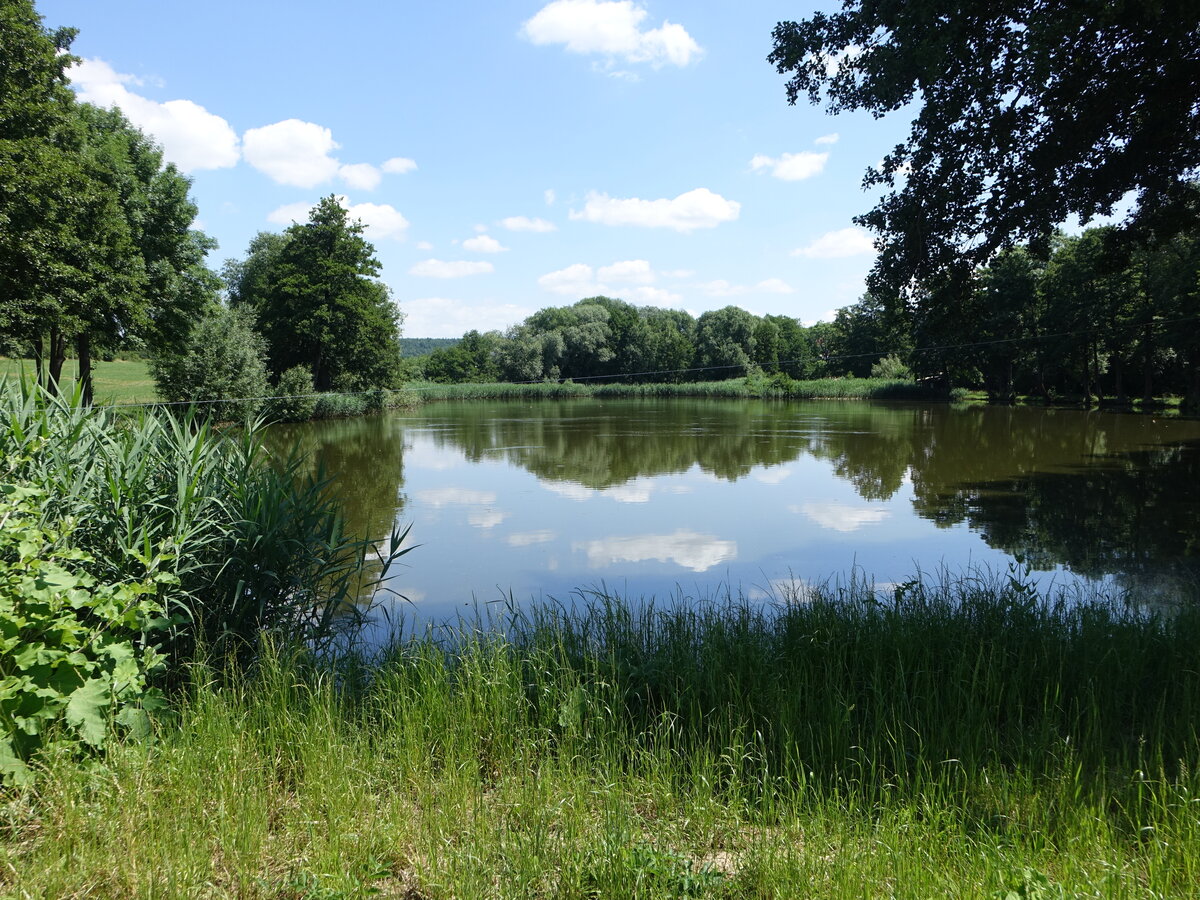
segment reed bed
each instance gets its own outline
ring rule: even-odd
[[[928,585],[915,581],[881,596],[863,583],[812,589],[767,604],[734,597],[658,604],[585,591],[565,601],[397,636],[369,660],[359,653],[321,664],[300,653],[268,653],[249,679],[196,666],[176,723],[150,744],[123,743],[90,769],[66,758],[44,760],[36,787],[6,794],[0,813],[0,891],[19,897],[634,897],[1195,897],[1200,889],[1200,610],[1191,597],[1168,616],[1086,599],[1042,596],[1018,578],[961,578]]]
[[[539,399],[672,397],[707,398],[851,399],[944,399],[944,395],[930,387],[907,381],[875,379],[835,378],[801,381],[779,378],[736,378],[723,381],[637,384],[610,382],[549,382],[526,384],[497,383],[487,384],[441,384],[414,381],[407,389],[420,401],[465,400],[535,400]]]

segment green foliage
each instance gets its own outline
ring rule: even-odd
[[[1139,217],[1171,230],[1198,219],[1187,208],[1187,183],[1200,166],[1200,110],[1194,69],[1200,48],[1200,6],[1179,0],[1164,4],[1058,3],[1012,0],[982,6],[972,2],[873,3],[849,0],[837,11],[776,25],[770,61],[789,78],[786,89],[790,104],[803,95],[835,112],[862,109],[879,116],[915,105],[916,113],[908,139],[866,173],[865,184],[887,189],[875,208],[857,220],[881,235],[875,275],[899,291],[986,263],[996,250],[1014,241],[1044,241],[1073,214],[1085,221],[1111,212],[1125,193],[1138,192]]]
[[[398,342],[403,358],[409,359],[427,356],[437,350],[452,348],[459,342],[460,338],[413,338],[401,337]]]
[[[272,392],[275,396],[266,406],[263,411],[264,416],[271,421],[293,422],[304,421],[313,418],[318,402],[317,397],[314,393],[311,372],[307,366],[299,365],[286,370],[281,374]]]
[[[102,583],[84,571],[93,560],[72,545],[70,529],[59,532],[39,524],[40,507],[47,498],[36,490],[5,484],[0,487],[0,774],[7,785],[30,781],[29,759],[37,752],[103,747],[114,729],[144,739],[150,732],[149,712],[161,707],[162,699],[150,683],[166,662],[152,644],[168,624],[161,598],[164,588],[173,581],[160,559],[138,559],[139,579]]]
[[[163,348],[152,358],[151,368],[160,396],[166,401],[202,403],[201,413],[222,420],[241,420],[256,413],[269,392],[265,361],[265,342],[253,329],[249,316],[239,310],[214,306],[192,326],[177,349]]]
[[[275,377],[298,365],[308,366],[317,391],[351,391],[395,387],[400,357],[399,342],[400,315],[385,284],[375,279],[380,267],[372,245],[362,237],[362,223],[348,220],[347,213],[333,196],[323,198],[311,212],[307,223],[289,226],[282,239],[260,235],[252,242],[246,261],[226,263],[231,302],[254,310],[259,330],[267,341],[270,365]]]
[[[899,381],[912,380],[912,372],[894,353],[880,358],[872,367],[870,373],[872,378],[885,379]]]
[[[353,625],[361,610],[354,604],[363,588],[361,562],[369,542],[343,534],[340,507],[323,473],[308,474],[307,462],[295,455],[269,458],[255,426],[225,437],[191,414],[176,417],[158,411],[120,418],[79,406],[78,399],[62,400],[8,384],[0,387],[0,458],[10,460],[9,480],[39,491],[41,523],[48,529],[70,521],[72,544],[88,556],[80,571],[108,584],[136,583],[161,573],[173,578],[161,597],[174,625],[161,644],[175,672],[201,648],[218,655],[252,658],[264,632],[313,646],[330,641],[338,627]]]

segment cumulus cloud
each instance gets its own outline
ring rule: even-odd
[[[818,145],[831,145],[837,143],[840,136],[837,132],[821,136],[815,139],[814,143]]]
[[[481,233],[475,237],[465,240],[462,245],[466,249],[473,252],[488,253],[496,253],[506,251],[508,248],[502,246],[499,241],[492,237]]]
[[[435,259],[429,259],[416,264],[409,269],[409,273],[416,276],[449,279],[493,272],[494,268],[492,263],[485,261],[443,261]]]
[[[351,204],[345,195],[337,195],[337,201],[346,210],[350,220],[360,220],[367,230],[367,234],[370,239],[384,239],[391,238],[402,240],[405,236],[409,223],[401,213],[389,204],[379,204],[369,203]],[[316,202],[305,202],[301,201],[283,205],[268,213],[267,220],[272,223],[287,226],[297,222],[302,223],[306,222],[312,209],[316,206]]]
[[[802,151],[794,154],[785,153],[776,158],[760,154],[753,157],[750,163],[751,169],[755,171],[769,171],[772,176],[787,181],[803,180],[817,175],[822,171],[829,156],[828,152],[820,153]]]
[[[685,233],[698,229],[715,227],[723,222],[736,220],[740,213],[740,203],[725,198],[705,188],[698,188],[671,199],[644,200],[637,198],[614,198],[602,193],[589,192],[583,211],[570,210],[569,215],[572,220],[580,220],[615,226],[622,225],[668,228]]]
[[[845,533],[855,531],[865,526],[878,523],[889,517],[890,513],[887,509],[865,506],[852,506],[835,502],[815,503],[811,502],[789,507],[790,511],[802,514],[823,528]]]
[[[516,547],[522,547],[551,542],[555,539],[556,535],[553,531],[545,530],[540,531],[520,533],[513,533],[506,538],[506,542],[511,546]]]
[[[541,218],[531,218],[523,216],[513,216],[502,219],[500,225],[509,231],[540,232],[538,233],[552,232],[558,230],[554,224]]]
[[[668,306],[681,303],[683,299],[680,295],[664,289],[651,286],[658,277],[647,260],[627,260],[600,267],[598,271],[586,263],[578,263],[539,277],[538,285],[549,292],[578,298],[601,295],[618,295],[628,300],[657,305]]]
[[[247,162],[278,183],[308,188],[332,179],[339,171],[341,164],[331,153],[340,147],[333,139],[330,128],[292,118],[262,127],[247,130],[243,137],[243,153]]]
[[[640,562],[649,560],[672,563],[695,572],[701,572],[737,557],[737,542],[721,540],[714,536],[682,529],[670,534],[650,534],[613,537],[597,540],[573,543],[572,549],[586,552],[589,564],[595,568],[605,567],[624,562]]]
[[[427,251],[432,250],[434,245],[428,241],[420,241],[415,245],[418,250]]]
[[[701,48],[682,26],[665,21],[657,28],[642,30],[648,12],[631,0],[553,0],[522,25],[520,34],[535,45],[562,44],[568,52],[601,55],[612,61],[617,59],[630,63],[649,63],[656,68],[666,65],[684,66],[702,54]]]
[[[404,174],[416,169],[417,165],[415,161],[409,158],[397,157],[386,160],[381,167],[383,172],[390,174]]]
[[[715,297],[728,297],[739,296],[751,293],[762,293],[787,294],[794,293],[794,289],[781,279],[773,278],[761,281],[754,285],[738,285],[723,279],[702,283],[697,286],[706,294]]]
[[[460,337],[468,330],[475,329],[480,331],[501,330],[532,315],[535,308],[515,305],[511,303],[485,302],[470,302],[452,298],[438,297],[425,297],[406,301],[403,305],[406,316],[404,327],[405,333],[424,337]]]
[[[172,100],[160,103],[129,90],[130,85],[137,86],[143,83],[134,76],[116,72],[109,63],[97,58],[83,60],[68,71],[80,100],[102,107],[118,106],[131,123],[152,137],[162,146],[165,158],[185,172],[230,167],[236,164],[240,156],[237,134],[225,119],[207,111],[204,107],[189,100]]]
[[[366,163],[341,165],[338,171],[338,175],[349,187],[361,190],[372,190],[378,186],[382,179],[382,172],[374,166]]]
[[[792,251],[790,255],[794,256],[821,259],[842,258],[876,253],[873,238],[867,230],[856,227],[850,227],[826,233],[807,246]]]

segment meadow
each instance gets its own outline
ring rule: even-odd
[[[983,897],[1190,897],[1200,891],[1200,610],[1193,605],[1163,617],[1084,598],[1044,598],[1014,576],[906,584],[881,595],[864,583],[808,590],[762,605],[728,595],[697,604],[658,604],[584,592],[564,602],[404,635],[370,659],[352,654],[321,664],[301,652],[269,651],[243,674],[194,665],[174,719],[147,742],[123,741],[100,760],[44,759],[34,788],[6,793],[0,820],[0,886],[8,897],[484,898]]]

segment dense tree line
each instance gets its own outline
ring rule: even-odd
[[[361,390],[395,386],[399,363],[399,313],[379,275],[374,249],[362,236],[363,230],[331,196],[319,202],[306,223],[255,238],[246,260],[226,264],[228,304],[220,303],[221,279],[206,267],[205,258],[216,242],[193,227],[198,210],[189,197],[190,180],[163,158],[162,150],[115,109],[102,109],[77,101],[69,86],[71,29],[46,32],[31,0],[0,0],[0,351],[33,358],[40,382],[57,391],[67,354],[75,353],[85,402],[92,402],[92,358],[135,348],[150,357],[160,393],[166,400],[209,401],[261,396],[271,390]]]
[[[576,379],[649,382],[709,381],[740,377],[752,372],[784,375],[798,379],[847,374],[846,367],[837,359],[843,348],[843,331],[827,322],[806,328],[795,318],[777,315],[756,316],[733,305],[704,313],[697,318],[682,310],[635,306],[619,299],[601,296],[583,299],[572,305],[543,309],[502,333],[470,331],[453,347],[443,348],[409,364],[411,374],[439,383]]]
[[[984,388],[994,399],[1011,399],[1019,394],[1117,400],[1182,395],[1194,409],[1200,402],[1200,233],[1182,232],[1165,239],[1147,239],[1130,246],[1110,227],[1088,229],[1076,236],[1056,235],[1044,254],[1025,247],[1009,247],[956,283],[945,282],[908,301],[871,294],[839,313],[835,323],[844,352],[857,354],[857,360],[846,359],[856,375],[882,352],[897,352],[919,376],[957,385]]]

